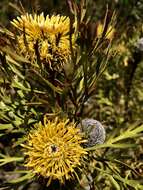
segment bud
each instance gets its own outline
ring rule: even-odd
[[[137,41],[136,45],[137,49],[142,52],[143,50],[143,38],[141,38]]]
[[[86,147],[90,147],[95,145],[98,144],[103,144],[105,140],[106,135],[105,130],[101,123],[99,121],[92,119],[90,119],[86,118],[88,119],[83,119],[79,125],[78,126],[83,133],[85,133],[85,135],[87,139]]]

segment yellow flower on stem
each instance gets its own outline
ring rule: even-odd
[[[29,134],[27,138],[27,143],[22,146],[25,148],[25,154],[27,155],[26,166],[31,169],[33,173],[37,174],[49,179],[48,184],[50,184],[52,180],[58,179],[62,183],[70,178],[77,176],[75,169],[76,168],[80,169],[81,163],[82,158],[87,154],[86,150],[80,145],[86,141],[83,139],[83,135],[80,131],[80,129],[76,128],[75,123],[71,122],[68,120],[58,120],[57,118],[53,121],[48,121],[45,116],[44,124],[38,123],[35,127]]]
[[[54,62],[58,64],[59,62],[62,63],[66,62],[67,59],[70,55],[70,21],[69,17],[57,15],[49,16],[48,14],[45,18],[43,12],[39,15],[36,14],[32,15],[27,13],[26,15],[23,15],[14,19],[11,23],[14,27],[18,29],[20,33],[19,33],[17,37],[18,41],[18,47],[23,54],[28,58],[33,59],[31,60],[36,59],[36,55],[34,47],[37,42],[38,44],[38,49],[40,56],[41,60],[45,62],[49,62],[51,64]],[[72,41],[74,47],[74,35],[72,35]]]

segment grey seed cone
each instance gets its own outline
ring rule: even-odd
[[[137,41],[136,46],[136,47],[139,51],[143,52],[143,38],[141,38]]]
[[[90,119],[86,118],[88,119],[83,119],[79,125],[77,126],[80,128],[81,132],[84,132],[86,137],[88,141],[85,145],[88,147],[89,147],[93,146],[97,144],[103,144],[105,140],[106,135],[105,130],[101,123],[99,121],[92,119]]]

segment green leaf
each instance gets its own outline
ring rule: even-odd
[[[107,143],[96,145],[92,147],[86,148],[87,151],[90,151],[102,148],[119,148],[123,149],[130,148],[134,148],[138,145],[134,144],[120,143],[116,144],[108,143],[107,141]]]
[[[33,90],[29,88],[27,88],[20,82],[16,79],[14,79],[12,85],[14,87],[20,89],[24,91],[31,92],[32,91],[36,93],[43,94],[45,94],[45,92],[37,90]]]
[[[135,188],[133,189],[138,189],[142,190],[143,189],[143,185],[140,185],[139,181],[137,180],[129,180],[125,178],[123,178],[120,176],[114,175],[113,173],[113,177],[122,182],[129,186]]]
[[[20,177],[19,177],[16,179],[10,180],[9,183],[15,184],[16,183],[20,183],[26,180],[29,180],[33,178],[34,177],[34,173],[33,175],[30,171],[28,172],[24,175]],[[18,173],[17,171],[16,173]]]
[[[11,124],[0,124],[0,130],[12,130],[13,129],[13,125]]]
[[[104,174],[110,178],[112,177],[113,178],[117,180],[118,180],[124,184],[134,188],[134,189],[138,190],[142,190],[143,188],[143,184],[142,186],[138,180],[129,180],[125,178],[123,178],[119,175],[114,174],[109,172],[109,171],[96,167],[95,167],[97,171],[103,172],[101,173]]]
[[[62,89],[58,87],[55,86],[41,75],[40,74],[40,73],[35,70],[32,71],[46,84],[55,92],[59,93],[60,95],[62,93]]]
[[[1,158],[0,159],[0,166],[2,166],[8,163],[13,162],[20,162],[24,160],[24,158],[22,157],[11,157],[6,155],[0,154],[0,157],[3,157]]]
[[[110,143],[114,143],[125,139],[138,137],[140,132],[142,132],[143,130],[143,125],[139,126],[134,129],[132,129],[133,127],[132,125],[131,128],[130,128],[125,131],[121,131],[121,134],[118,136],[117,137],[108,139],[108,141],[106,142]]]
[[[115,188],[117,190],[121,190],[121,189],[119,185],[115,179],[110,175],[108,177],[111,182]]]
[[[132,148],[137,146],[137,144],[131,144],[123,143],[119,143],[119,141],[120,141],[131,138],[135,138],[140,136],[142,131],[143,131],[143,125],[137,127],[134,125],[124,131],[121,131],[121,134],[117,135],[119,136],[114,136],[116,135],[115,130],[113,133],[114,135],[111,134],[110,138],[103,144],[96,145],[92,147],[87,148],[88,151],[93,150],[100,148],[108,148],[106,147],[115,148]]]
[[[15,60],[18,62],[29,63],[31,63],[24,57],[19,55],[11,50],[12,49],[7,47],[5,48],[6,47],[2,48],[2,51],[6,53],[6,54],[10,56]]]

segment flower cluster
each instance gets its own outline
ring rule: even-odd
[[[27,138],[27,143],[24,145],[25,149],[25,154],[27,155],[27,159],[26,166],[30,168],[34,174],[38,174],[44,177],[49,179],[49,185],[52,180],[57,179],[62,183],[64,183],[64,181],[77,175],[75,169],[80,167],[82,158],[87,154],[86,150],[80,145],[86,141],[83,139],[83,135],[78,128],[76,128],[75,124],[66,120],[58,120],[57,118],[53,121],[47,120],[45,117],[44,124],[38,123],[35,127],[29,134]]]
[[[20,51],[22,53],[28,58],[32,60],[36,60],[36,45],[38,46],[37,48],[39,52],[40,58],[42,61],[50,64],[56,65],[63,64],[66,62],[70,55],[70,21],[69,17],[57,15],[49,16],[48,14],[45,19],[43,12],[39,15],[36,14],[32,15],[27,13],[27,14],[21,16],[16,19],[14,19],[11,23],[14,27],[18,29],[19,33],[17,37],[18,41],[18,48]],[[71,40],[74,45],[74,37],[72,34],[72,38]]]

